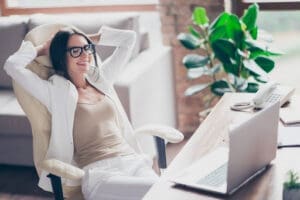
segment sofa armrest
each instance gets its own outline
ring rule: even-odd
[[[164,46],[157,46],[148,49],[142,52],[126,66],[123,72],[114,86],[127,115],[134,128],[151,123],[169,125],[167,126],[176,127],[175,91],[174,86],[171,48]]]
[[[147,124],[163,124],[172,127],[176,127],[175,93],[173,75],[172,52],[170,47],[162,46],[154,46],[142,52],[134,59],[129,62],[117,81],[114,86],[127,115],[134,129]],[[152,156],[156,154],[155,144],[152,136],[139,136],[137,137],[140,143],[143,147],[144,152]]]
[[[48,159],[44,161],[43,160],[41,167],[44,170],[50,173],[60,177],[72,180],[81,180],[85,173],[84,170],[81,169],[72,165],[65,163],[56,159]]]

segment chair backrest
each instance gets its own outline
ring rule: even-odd
[[[51,115],[48,111],[46,107],[22,88],[19,84],[13,81],[13,86],[15,94],[21,106],[29,120],[31,125],[32,130],[33,142],[33,152],[34,164],[36,168],[39,175],[41,174],[41,170],[40,166],[45,157],[48,148],[51,131]],[[41,44],[46,41],[54,34],[59,30],[68,25],[62,24],[45,24],[47,25],[42,25],[32,30],[26,35],[24,40],[33,42],[31,43],[36,46]],[[41,78],[46,80],[54,73],[48,56],[39,56],[26,67],[35,73]],[[80,199],[81,192],[80,187],[71,187],[63,186],[64,190],[64,196],[73,198],[75,194]]]

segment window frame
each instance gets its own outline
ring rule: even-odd
[[[260,10],[268,11],[285,10],[300,10],[300,2],[291,0],[287,1],[286,0],[281,2],[275,1],[259,0],[261,1],[257,1],[258,6],[259,4]],[[251,3],[247,3],[242,0],[231,0],[231,11],[232,13],[236,13],[238,16],[242,16],[244,11]]]
[[[49,14],[62,13],[87,12],[85,13],[96,12],[130,12],[153,11],[157,11],[157,4],[153,3],[154,4],[125,4],[123,5],[119,4],[113,5],[109,5],[79,6],[68,6],[48,7],[44,7],[32,8],[28,7],[24,8],[14,7],[9,7],[7,3],[7,0],[0,0],[0,11],[2,16],[17,15],[27,15],[37,13],[44,13]]]

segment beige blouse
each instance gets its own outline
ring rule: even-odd
[[[73,133],[75,148],[75,160],[81,168],[89,164],[102,159],[114,157],[120,155],[129,155],[134,153],[134,151],[121,136],[120,131],[117,120],[117,114],[112,100],[106,96],[95,104],[78,103],[75,113]]]

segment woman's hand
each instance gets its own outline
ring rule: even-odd
[[[101,36],[101,33],[97,33],[95,34],[89,34],[87,35],[91,40],[94,44],[98,44],[100,40]]]
[[[49,55],[49,50],[52,39],[52,37],[44,43],[36,47],[37,52],[37,56],[40,56]]]

